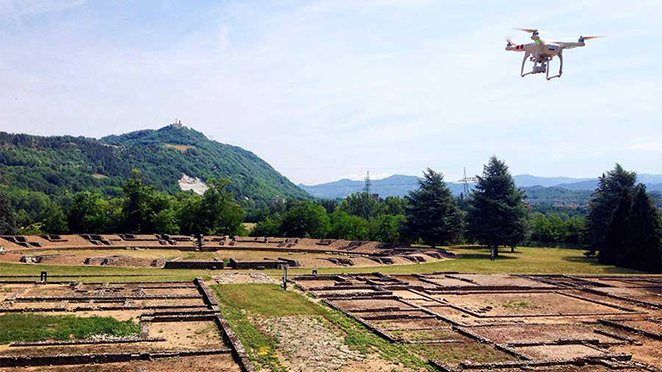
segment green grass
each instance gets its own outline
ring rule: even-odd
[[[307,300],[297,293],[292,291],[285,291],[279,286],[275,284],[227,284],[215,287],[217,295],[226,302],[253,314],[268,317],[282,317],[294,315],[325,315],[325,309],[318,305],[312,302]]]
[[[283,291],[277,284],[231,284],[212,286],[221,306],[221,311],[228,321],[248,352],[250,359],[266,369],[281,370],[282,366],[276,355],[279,341],[270,336],[263,334],[250,322],[249,317],[280,317],[297,315],[322,317],[330,323],[343,331],[345,335],[344,341],[351,349],[356,350],[363,354],[378,353],[383,359],[415,369],[429,368],[428,364],[407,349],[404,345],[391,343],[379,337],[359,323],[340,312],[312,302],[302,295],[293,291]]]
[[[132,320],[120,321],[110,317],[77,317],[69,315],[61,316],[52,316],[29,314],[5,314],[0,317],[0,345],[18,341],[25,342],[31,342],[51,340],[85,339],[95,335],[107,335],[120,337],[133,336],[138,336],[141,330],[139,325]]]
[[[36,275],[38,280],[41,271],[47,271],[49,275],[120,275],[137,274],[143,276],[135,277],[108,277],[102,279],[110,282],[117,281],[189,281],[199,276],[207,279],[216,271],[200,270],[168,270],[153,268],[132,268],[89,266],[54,265],[32,264],[25,264],[0,262],[0,271],[1,275]],[[81,282],[85,282],[90,281],[95,282],[100,280],[99,277],[77,278],[54,278],[51,280],[75,280]]]
[[[212,288],[219,302],[221,312],[228,322],[247,352],[249,358],[258,369],[262,367],[273,372],[286,371],[285,367],[280,361],[276,353],[278,346],[278,340],[266,334],[260,332],[251,322],[248,318],[247,310],[241,308],[251,304],[242,298],[241,293],[242,286],[246,286],[247,291],[253,300],[260,302],[259,306],[252,308],[257,309],[266,309],[265,303],[271,302],[265,297],[256,299],[254,296],[259,291],[255,288],[256,284],[233,284],[231,285],[214,285]],[[238,299],[238,303],[234,301]]]
[[[582,250],[547,248],[518,247],[514,253],[503,249],[496,261],[489,261],[489,249],[478,247],[452,247],[448,249],[458,254],[457,258],[436,262],[406,265],[363,267],[334,267],[317,269],[319,273],[349,273],[378,271],[386,274],[425,273],[440,271],[453,271],[471,273],[521,273],[562,274],[633,274],[640,273],[634,270],[599,264],[597,259],[584,257]],[[0,263],[0,272],[4,275],[30,274],[38,276],[40,271],[46,270],[51,274],[66,274],[70,275],[81,274],[147,274],[147,277],[108,278],[103,280],[114,281],[164,281],[191,280],[199,275],[206,279],[220,271],[198,270],[167,270],[152,268],[128,268],[42,265],[9,263]],[[311,272],[310,268],[290,269],[290,274],[302,274]],[[263,270],[266,275],[281,276],[282,270]],[[76,281],[98,281],[98,278],[81,278]]]
[[[457,258],[443,261],[409,265],[403,265],[372,267],[344,267],[322,268],[318,269],[318,273],[346,273],[378,271],[387,274],[420,273],[426,273],[438,271],[453,271],[471,273],[507,273],[574,274],[625,274],[642,273],[634,270],[601,264],[594,258],[588,258],[583,255],[584,251],[570,249],[518,247],[514,253],[510,253],[509,249],[502,249],[496,261],[490,261],[490,249],[479,247],[450,247],[449,250],[458,254]],[[293,269],[289,271],[294,274],[310,273],[310,269]]]

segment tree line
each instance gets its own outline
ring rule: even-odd
[[[662,250],[660,242],[662,235],[660,213],[646,191],[646,185],[636,183],[636,173],[624,170],[618,163],[615,168],[600,177],[598,186],[590,203],[590,210],[587,221],[591,253],[597,253],[601,263],[637,269],[652,272],[662,272]]]
[[[84,191],[69,195],[63,195],[56,199],[40,193],[17,190],[0,193],[0,234],[36,234],[49,233],[54,234],[77,233],[138,233],[226,235],[235,235],[246,234],[243,224],[245,212],[234,200],[232,194],[227,191],[230,181],[222,178],[208,180],[209,189],[202,195],[182,192],[174,195],[158,191],[153,186],[144,184],[139,172],[134,170],[132,177],[123,185],[121,194],[116,197],[108,197],[99,192]]]
[[[417,189],[402,198],[397,197],[377,198],[365,192],[353,194],[342,200],[277,199],[268,207],[250,211],[250,220],[258,222],[250,233],[255,236],[272,236],[374,240],[389,243],[415,243],[437,246],[461,243],[485,245],[490,248],[492,259],[498,257],[499,247],[514,248],[528,240],[540,242],[585,244],[592,254],[598,254],[599,262],[659,273],[662,267],[662,225],[659,212],[643,184],[636,184],[636,173],[626,171],[619,165],[599,178],[599,184],[590,201],[588,216],[531,212],[523,191],[517,188],[506,164],[493,156],[484,167],[472,193],[456,199],[445,184],[443,174],[427,168]],[[222,235],[247,235],[243,223],[247,214],[228,190],[230,181],[221,178],[208,180],[209,189],[202,196],[187,191],[169,195],[143,183],[139,172],[134,171],[133,176],[125,182],[119,195],[112,198],[95,192],[83,191],[54,200],[42,194],[22,191],[0,191],[0,234],[77,233],[108,233],[117,232]]]

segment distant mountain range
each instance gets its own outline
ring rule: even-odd
[[[527,193],[529,202],[551,203],[558,201],[581,204],[590,198],[590,194],[594,191],[598,183],[598,178],[545,177],[524,174],[514,176],[515,184]],[[344,179],[337,181],[315,185],[307,185],[299,184],[298,186],[312,195],[319,198],[330,199],[343,198],[352,193],[363,191],[365,181],[359,181]],[[394,175],[383,179],[372,180],[372,192],[378,194],[382,197],[393,196],[405,196],[412,190],[418,188],[418,177],[405,175]],[[649,191],[662,191],[662,175],[640,174],[638,178],[639,182],[645,183]],[[455,182],[447,182],[447,185],[453,194],[457,196],[463,192],[464,184]],[[473,183],[468,186],[473,187]]]

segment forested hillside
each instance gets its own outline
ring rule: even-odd
[[[86,190],[99,191],[108,195],[119,195],[124,181],[130,177],[132,168],[140,170],[143,180],[159,190],[172,193],[180,191],[178,181],[184,174],[205,180],[211,177],[224,177],[232,181],[229,189],[245,207],[265,205],[272,196],[307,197],[306,193],[276,171],[266,162],[254,154],[238,147],[219,143],[208,139],[200,132],[178,125],[171,125],[157,130],[145,130],[99,139],[66,136],[44,137],[0,132],[0,187],[11,190],[22,190],[43,192],[48,195],[57,195]]]

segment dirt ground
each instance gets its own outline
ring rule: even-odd
[[[614,343],[619,341],[618,339],[602,334],[595,332],[598,328],[594,326],[574,323],[558,324],[523,324],[496,325],[481,327],[474,327],[471,331],[496,343],[501,344],[523,342],[551,342],[568,339],[589,341],[596,340],[602,343]]]
[[[225,344],[222,335],[222,330],[214,320],[204,315],[195,315],[199,318],[188,318],[170,319],[178,314],[211,309],[205,304],[196,283],[143,283],[47,284],[0,284],[0,292],[4,295],[0,303],[0,316],[8,310],[30,309],[32,313],[47,315],[70,315],[81,317],[102,316],[124,321],[131,319],[136,322],[141,321],[141,336],[133,336],[128,339],[138,342],[112,343],[98,334],[91,339],[104,339],[101,343],[72,344],[66,345],[57,344],[13,347],[8,343],[0,345],[0,355],[13,355],[20,356],[41,355],[115,353],[174,352],[204,350],[230,350],[230,346]],[[239,370],[238,365],[229,354],[176,358],[172,357],[150,361],[135,361],[128,363],[112,363],[96,365],[84,365],[37,367],[27,369],[11,368],[6,370],[64,371],[89,370],[96,371],[166,371],[211,370]],[[143,296],[168,296],[161,299]],[[191,295],[196,298],[184,298]]]
[[[584,345],[545,345],[543,346],[536,346],[516,347],[515,350],[523,355],[535,360],[571,360],[576,358],[590,356],[590,357],[607,356],[606,352]]]
[[[368,278],[358,274],[319,276],[305,276],[294,278],[297,284],[314,296],[331,292],[327,287],[343,288],[337,294],[346,294],[348,298],[336,297],[326,300],[398,342],[406,344],[423,357],[456,368],[464,363],[478,364],[502,361],[517,362],[518,358],[554,365],[546,367],[535,367],[530,370],[578,371],[603,370],[595,361],[631,357],[633,362],[609,362],[614,369],[625,368],[632,371],[662,368],[661,341],[654,339],[655,335],[662,335],[662,308],[635,302],[624,296],[635,293],[650,296],[662,291],[662,286],[655,286],[662,276],[620,277],[456,274],[440,273],[415,275],[395,275]],[[361,298],[351,298],[351,289],[366,285],[369,280],[375,295],[363,294]],[[654,334],[648,337],[612,326],[607,320]],[[397,299],[383,296],[385,291],[390,291]],[[500,346],[510,350],[512,355],[500,351]],[[578,365],[590,361],[593,368]],[[493,370],[521,370],[516,367]],[[623,295],[619,297],[607,296],[615,293]]]
[[[459,295],[446,294],[433,296],[436,298],[454,305],[485,316],[523,316],[556,315],[591,314],[623,314],[623,310],[556,293],[524,293],[463,294]]]
[[[224,344],[219,329],[214,321],[192,321],[188,322],[164,322],[152,323],[149,328],[149,336],[154,338],[159,337],[163,337],[167,339],[164,343],[167,347],[180,350],[189,349],[212,349],[223,348]]]
[[[148,361],[134,361],[123,363],[90,364],[59,366],[46,366],[22,368],[0,368],[1,372],[16,372],[20,371],[33,372],[71,372],[75,371],[96,372],[187,372],[191,371],[202,372],[233,371],[242,371],[230,354],[221,354],[219,355],[211,355],[180,357],[156,359]]]
[[[158,249],[126,249],[91,250],[87,249],[73,250],[50,250],[23,252],[6,252],[0,256],[0,262],[6,262],[21,263],[21,259],[27,255],[32,261],[39,255],[39,262],[29,262],[25,264],[36,263],[55,265],[91,266],[132,267],[162,267],[166,260],[214,260],[234,259],[242,261],[260,261],[265,259],[274,260],[280,258],[285,258],[298,261],[301,267],[313,268],[338,267],[329,259],[348,259],[352,261],[354,267],[369,267],[380,266],[381,264],[366,257],[343,254],[330,254],[322,251],[318,253],[286,252],[247,250],[223,250],[215,252],[199,252]],[[394,265],[410,265],[416,263],[399,257],[391,257]],[[440,260],[429,256],[425,256],[427,262]]]

